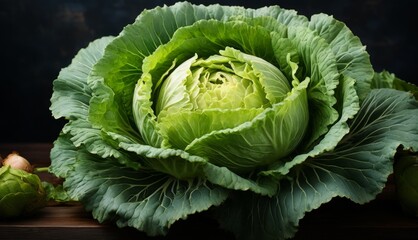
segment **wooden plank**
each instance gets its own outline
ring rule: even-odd
[[[63,205],[47,207],[41,210],[35,215],[28,218],[16,220],[0,220],[0,240],[44,239],[51,239],[70,240],[97,239],[110,240],[117,239],[156,240],[179,239],[185,238],[192,239],[199,239],[203,236],[213,238],[217,240],[228,239],[233,239],[232,234],[220,229],[215,221],[203,215],[199,215],[193,216],[187,221],[182,220],[174,224],[167,237],[149,237],[144,233],[132,228],[118,228],[114,223],[99,223],[91,217],[90,213],[87,213],[80,204],[73,205]]]

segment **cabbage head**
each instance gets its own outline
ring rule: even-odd
[[[47,202],[46,197],[46,193],[40,179],[37,175],[19,169],[15,169],[9,166],[2,166],[0,169],[0,219],[15,218],[29,215],[46,206]]]
[[[345,24],[326,14],[313,15],[309,19],[293,10],[272,6],[255,9],[233,6],[212,5],[206,6],[181,2],[174,5],[145,10],[117,36],[104,37],[94,41],[76,55],[70,65],[62,70],[54,83],[50,109],[54,117],[68,119],[51,152],[51,172],[65,179],[64,186],[71,198],[82,202],[98,221],[113,221],[120,227],[133,227],[153,236],[166,234],[173,223],[188,216],[208,209],[223,227],[234,233],[238,239],[284,239],[294,236],[299,221],[306,214],[339,195],[361,204],[373,200],[384,187],[388,177],[393,171],[392,159],[400,146],[411,151],[418,151],[418,103],[409,91],[414,85],[405,83],[406,89],[397,89],[389,83],[390,74],[376,74],[364,46]]]

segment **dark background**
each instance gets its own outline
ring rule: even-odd
[[[0,0],[0,139],[0,143],[13,142],[53,142],[56,138],[65,121],[53,119],[49,110],[52,82],[58,75],[60,69],[67,66],[75,54],[93,40],[104,35],[117,35],[125,25],[133,22],[136,17],[143,9],[165,4],[170,5],[176,1],[92,0]],[[417,60],[418,55],[416,34],[417,30],[416,24],[418,9],[414,0],[315,0],[261,0],[255,1],[241,0],[190,1],[203,4],[218,3],[229,5],[240,5],[253,8],[276,4],[284,8],[296,9],[301,14],[308,16],[321,12],[327,13],[346,23],[367,47],[374,68],[378,71],[385,69],[395,73],[398,77],[418,84],[415,76],[418,69]]]

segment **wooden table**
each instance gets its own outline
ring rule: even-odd
[[[164,238],[149,238],[143,233],[131,228],[120,229],[110,223],[100,224],[92,218],[90,214],[83,209],[82,205],[77,203],[73,204],[48,206],[32,217],[19,220],[0,220],[0,240],[49,239],[69,239],[74,240],[91,239],[135,239],[139,240],[144,239],[213,239],[218,240],[225,239],[234,239],[231,234],[219,228],[217,223],[203,213],[192,216],[173,225],[168,235]],[[388,185],[376,200],[364,205],[355,204],[345,199],[335,199],[316,210],[307,214],[300,224],[299,230],[295,239],[331,239],[335,240],[344,239],[363,239],[418,240],[418,219],[406,216],[402,212],[396,199],[394,186],[390,180]],[[0,155],[4,157],[12,151],[17,151],[33,163],[39,166],[49,165],[49,154],[52,144],[38,143],[21,144],[0,144]],[[45,174],[40,177],[49,180],[52,176]]]

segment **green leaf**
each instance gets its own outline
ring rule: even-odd
[[[138,82],[135,89],[134,88],[132,107],[136,126],[142,137],[145,143],[151,146],[156,147],[161,147],[163,139],[157,127],[156,116],[152,104],[154,103],[151,101],[152,97],[153,85],[150,74],[145,73]]]
[[[231,47],[252,55],[262,58],[268,61],[274,59],[272,55],[271,42],[269,33],[265,28],[252,26],[240,21],[223,22],[210,19],[212,20],[201,20],[196,22],[190,26],[179,28],[174,34],[171,40],[166,44],[161,46],[151,55],[144,60],[143,69],[144,73],[152,73],[154,86],[160,78],[172,65],[175,59],[181,63],[192,57],[196,54],[200,57],[207,57],[211,55],[217,54],[226,47]]]
[[[191,179],[191,178],[203,176],[203,166],[206,164],[207,160],[206,158],[195,155],[189,153],[179,149],[161,148],[157,148],[147,145],[143,145],[135,143],[125,142],[121,141],[119,146],[129,152],[136,153],[138,158],[142,158],[145,166],[159,172],[165,173],[173,176],[178,179]]]
[[[283,24],[287,26],[300,26],[307,27],[308,25],[308,20],[305,16],[299,15],[298,15],[297,11],[296,11],[292,9],[283,9],[276,5],[272,5],[274,6],[268,6],[253,10],[254,9],[247,9],[248,13],[251,13],[248,15],[246,15],[246,17],[251,18],[267,17],[271,17],[277,20],[278,23]],[[268,28],[269,27],[264,25],[264,26]]]
[[[354,35],[348,27],[344,23],[337,20],[332,17],[325,14],[317,14],[312,16],[309,25],[310,28],[317,31],[318,35],[327,42],[335,55],[338,69],[345,77],[349,77],[356,80],[356,89],[359,95],[360,101],[364,100],[364,99],[370,91],[370,86],[374,71],[370,62],[369,55],[358,37]]]
[[[49,169],[49,171],[58,177],[65,178],[69,175],[69,172],[73,171],[73,167],[77,153],[78,149],[79,148],[75,147],[71,140],[70,141],[71,136],[67,134],[61,133],[57,140],[54,141],[53,147],[50,153],[51,163]]]
[[[279,65],[279,69],[283,72],[288,79],[293,79],[297,77],[296,75],[301,73],[297,73],[297,68],[294,67],[299,65],[299,57],[297,48],[295,44],[291,40],[287,38],[283,38],[279,35],[274,32],[271,33],[272,39],[272,45],[275,56],[277,61]]]
[[[167,140],[167,144],[172,147],[184,150],[188,145],[198,138],[204,137],[214,131],[220,131],[224,129],[230,129],[251,121],[261,113],[264,109],[240,109],[231,110],[227,109],[210,109],[199,111],[184,111],[171,114],[167,117],[161,119],[158,125],[162,133]]]
[[[260,176],[255,176],[251,173],[246,175],[239,175],[233,172],[225,167],[219,167],[215,165],[209,163],[204,166],[205,179],[206,178],[212,183],[223,187],[227,189],[245,191],[250,191],[254,193],[262,195],[273,196],[277,191],[277,182],[271,178]]]
[[[182,181],[165,174],[144,169],[136,170],[122,166],[112,159],[103,159],[79,150],[74,169],[66,179],[64,185],[71,198],[80,200],[99,222],[115,221],[119,227],[129,226],[144,231],[150,236],[165,234],[170,226],[177,220],[184,219],[189,215],[206,210],[212,206],[216,206],[222,203],[227,197],[227,192],[221,188],[213,185],[205,180],[197,178],[192,180]]]
[[[329,151],[333,150],[341,140],[350,130],[347,122],[354,117],[359,110],[359,100],[354,87],[355,82],[354,79],[348,78],[344,78],[341,82],[337,89],[336,95],[341,101],[342,106],[338,108],[341,109],[340,119],[334,124],[320,141],[316,142],[316,144],[313,148],[306,152],[301,154],[296,153],[296,156],[294,156],[286,162],[279,162],[270,166],[270,170],[262,171],[261,175],[269,175],[279,179],[287,175],[292,168],[297,165],[304,162],[308,158],[312,158]]]
[[[339,82],[340,75],[336,63],[335,56],[326,41],[307,28],[299,27],[289,27],[288,30],[289,37],[298,49],[299,61],[299,65],[302,72],[301,75],[310,78],[310,83],[307,92],[308,92],[309,114],[310,118],[309,127],[310,130],[304,141],[304,150],[308,149],[318,139],[329,130],[330,125],[334,123],[339,118],[338,113],[334,107],[337,101],[334,95]]]
[[[88,120],[91,124],[93,128],[99,129],[106,133],[117,133],[133,139],[138,142],[142,144],[143,140],[137,131],[133,123],[129,122],[127,112],[119,111],[120,110],[114,111],[111,110],[118,106],[116,105],[121,103],[120,98],[116,97],[114,91],[110,87],[105,84],[103,78],[95,76],[93,76],[88,79],[90,80],[89,85],[92,89],[93,93],[90,103],[89,115]],[[132,95],[132,92],[129,94]]]
[[[290,91],[291,88],[290,83],[293,79],[292,78],[288,79],[286,77],[277,67],[263,59],[255,56],[243,53],[234,49],[227,47],[225,51],[221,51],[221,54],[238,60],[242,63],[244,63],[242,67],[238,64],[238,66],[233,69],[235,74],[244,78],[249,78],[247,75],[254,74],[256,79],[253,80],[253,82],[260,82],[260,87],[258,88],[263,88],[265,92],[266,98],[273,104],[283,101]],[[261,90],[259,92],[253,91],[258,95],[262,95]],[[250,67],[251,72],[246,69]]]
[[[183,179],[187,180],[195,177],[207,179],[211,183],[227,189],[240,190],[245,191],[250,190],[258,194],[271,196],[276,192],[277,186],[276,182],[269,178],[261,176],[259,177],[252,174],[241,176],[224,167],[219,167],[207,162],[207,160],[198,156],[194,156],[181,150],[175,149],[168,149],[154,148],[149,146],[126,142],[121,139],[120,146],[128,151],[133,152],[144,158],[143,163],[147,166],[159,172],[163,172],[175,177],[177,179]]]
[[[80,118],[86,119],[88,115],[89,102],[91,97],[91,90],[87,84],[87,79],[94,65],[102,56],[105,48],[113,38],[111,37],[104,37],[89,44],[87,48],[80,50],[78,54],[74,58],[69,66],[61,70],[57,79],[53,83],[53,93],[51,99],[51,105],[50,109],[55,118],[59,118],[64,117],[69,119]]]
[[[42,185],[45,190],[46,194],[46,200],[49,201],[59,202],[63,203],[67,203],[72,201],[74,200],[70,198],[67,192],[63,189],[63,185],[55,185],[49,182],[44,182],[46,181],[42,182]]]
[[[51,101],[51,111],[56,118],[63,117],[70,119],[70,122],[65,125],[63,132],[73,135],[68,139],[71,139],[76,148],[84,144],[91,153],[98,154],[104,157],[113,156],[118,158],[123,162],[128,162],[120,152],[103,139],[104,137],[99,129],[93,127],[89,121],[88,117],[88,113],[90,106],[90,100],[93,94],[92,89],[88,84],[91,72],[94,66],[103,55],[106,47],[113,39],[113,37],[104,37],[93,42],[86,48],[81,50],[73,60],[69,67],[63,69],[58,77],[54,82],[54,92]],[[57,171],[62,168],[57,166]],[[63,173],[57,172],[58,176]],[[61,145],[57,141],[57,145]],[[56,154],[59,155],[58,151]],[[54,154],[52,157],[55,158]]]
[[[411,83],[405,81],[395,76],[396,75],[387,71],[383,71],[378,73],[377,72],[375,73],[373,79],[372,78],[371,88],[391,88],[407,92],[411,92],[415,97],[417,100],[418,98],[418,86],[415,85]]]
[[[309,158],[280,181],[278,192],[273,198],[263,197],[258,195],[238,192],[219,209],[217,217],[224,227],[234,232],[239,239],[254,239],[255,237],[265,239],[283,239],[293,237],[300,219],[304,217],[305,213],[317,208],[337,196],[348,198],[357,203],[365,203],[373,199],[384,187],[388,177],[392,172],[392,161],[397,149],[400,145],[418,151],[418,102],[409,94],[389,89],[373,90],[369,96],[365,99],[357,116],[350,124],[351,132],[343,138],[339,145],[333,150],[322,154],[313,158]]]
[[[83,147],[91,153],[99,156],[103,158],[114,157],[121,163],[133,168],[137,169],[141,165],[137,158],[135,154],[129,154],[119,148],[119,142],[113,139],[111,135],[93,127],[89,121],[82,119],[79,119],[68,122],[63,128],[63,133],[71,135],[68,137],[71,141],[75,148]],[[126,138],[130,136],[125,136]]]

